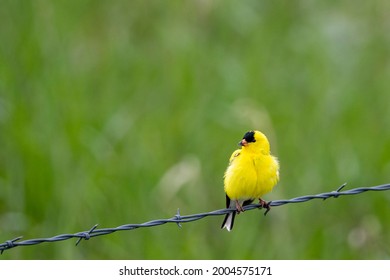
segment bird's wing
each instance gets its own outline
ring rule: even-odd
[[[231,165],[234,160],[241,154],[241,149],[238,149],[234,151],[231,156],[229,160],[229,165]]]
[[[231,201],[229,197],[228,196],[227,194],[226,196],[226,208],[230,208],[230,201]]]

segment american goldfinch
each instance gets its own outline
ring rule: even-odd
[[[243,206],[250,204],[253,200],[258,199],[263,208],[269,208],[268,204],[260,198],[265,194],[271,191],[279,179],[279,164],[277,158],[270,154],[270,145],[266,136],[258,130],[246,132],[239,144],[241,148],[234,151],[230,158],[228,167],[224,175],[224,188],[226,195],[226,208],[236,209],[236,211],[227,214],[221,227],[231,231],[234,223],[235,214],[244,211]]]

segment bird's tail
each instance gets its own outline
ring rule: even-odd
[[[234,219],[235,219],[236,212],[235,211],[227,214],[226,215],[223,222],[221,226],[221,230],[222,229],[226,228],[228,231],[231,231],[233,227],[234,223]]]
[[[234,209],[237,210],[227,214],[226,215],[222,224],[221,229],[227,228],[226,229],[229,231],[231,231],[233,227],[236,213],[240,213],[238,209],[235,208],[237,207],[236,203],[240,204],[240,202],[238,201],[230,200],[230,199],[226,194],[226,207],[230,209]],[[243,200],[242,207],[243,207],[252,203],[253,201],[253,199],[249,199],[244,201]],[[245,210],[241,209],[241,212]]]

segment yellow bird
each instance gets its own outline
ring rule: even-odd
[[[233,152],[230,158],[228,167],[224,175],[224,188],[226,195],[226,207],[237,210],[226,215],[221,228],[225,228],[230,232],[233,227],[235,215],[237,213],[243,212],[243,206],[247,205],[258,199],[263,208],[269,209],[269,205],[261,197],[265,194],[271,191],[279,179],[279,164],[277,158],[271,155],[269,142],[266,136],[259,131],[256,130],[247,132],[239,143],[242,147]]]

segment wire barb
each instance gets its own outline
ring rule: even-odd
[[[330,197],[338,198],[339,196],[340,191],[348,184],[346,183],[343,184],[338,188],[334,191],[330,192],[333,193],[333,196],[326,197],[322,200],[325,200]]]
[[[347,184],[347,182],[346,182],[340,186],[336,191],[336,192],[340,192]]]
[[[4,251],[4,250],[13,248],[13,247],[17,246],[17,245],[13,243],[23,238],[23,236],[19,236],[21,237],[17,237],[11,240],[4,241],[6,242],[2,244],[5,244],[5,247],[2,247],[0,251],[0,255],[2,255]]]
[[[118,231],[131,230],[147,227],[158,226],[168,223],[176,223],[181,229],[181,224],[183,223],[196,221],[211,216],[219,216],[227,214],[237,210],[225,208],[208,212],[183,216],[180,214],[180,210],[178,208],[176,215],[169,219],[164,219],[154,220],[140,224],[127,224],[111,228],[96,229],[98,225],[98,223],[89,230],[73,234],[63,234],[47,238],[39,238],[19,241],[23,237],[18,237],[0,244],[0,255],[6,250],[20,246],[27,246],[40,244],[46,242],[57,242],[67,240],[73,238],[77,238],[76,246],[80,243],[82,239],[89,240],[90,238],[114,233]],[[314,195],[307,195],[286,200],[276,200],[266,203],[270,207],[281,206],[286,204],[295,203],[301,203],[316,199],[322,199],[324,200],[330,197],[337,197],[347,195],[355,195],[370,191],[383,191],[390,190],[390,183],[371,187],[363,187],[342,191],[346,184],[346,183],[337,188],[337,190],[326,193],[322,193]],[[250,204],[243,207],[244,211],[256,209],[264,208],[264,205],[258,204]]]
[[[98,224],[97,224],[93,226],[89,231],[80,233],[81,235],[77,241],[75,245],[76,246],[80,243],[82,239],[89,240],[93,231],[97,228]]]
[[[176,223],[179,228],[182,228],[182,226],[180,222],[181,219],[180,210],[178,207],[176,215],[174,216],[178,221]]]

